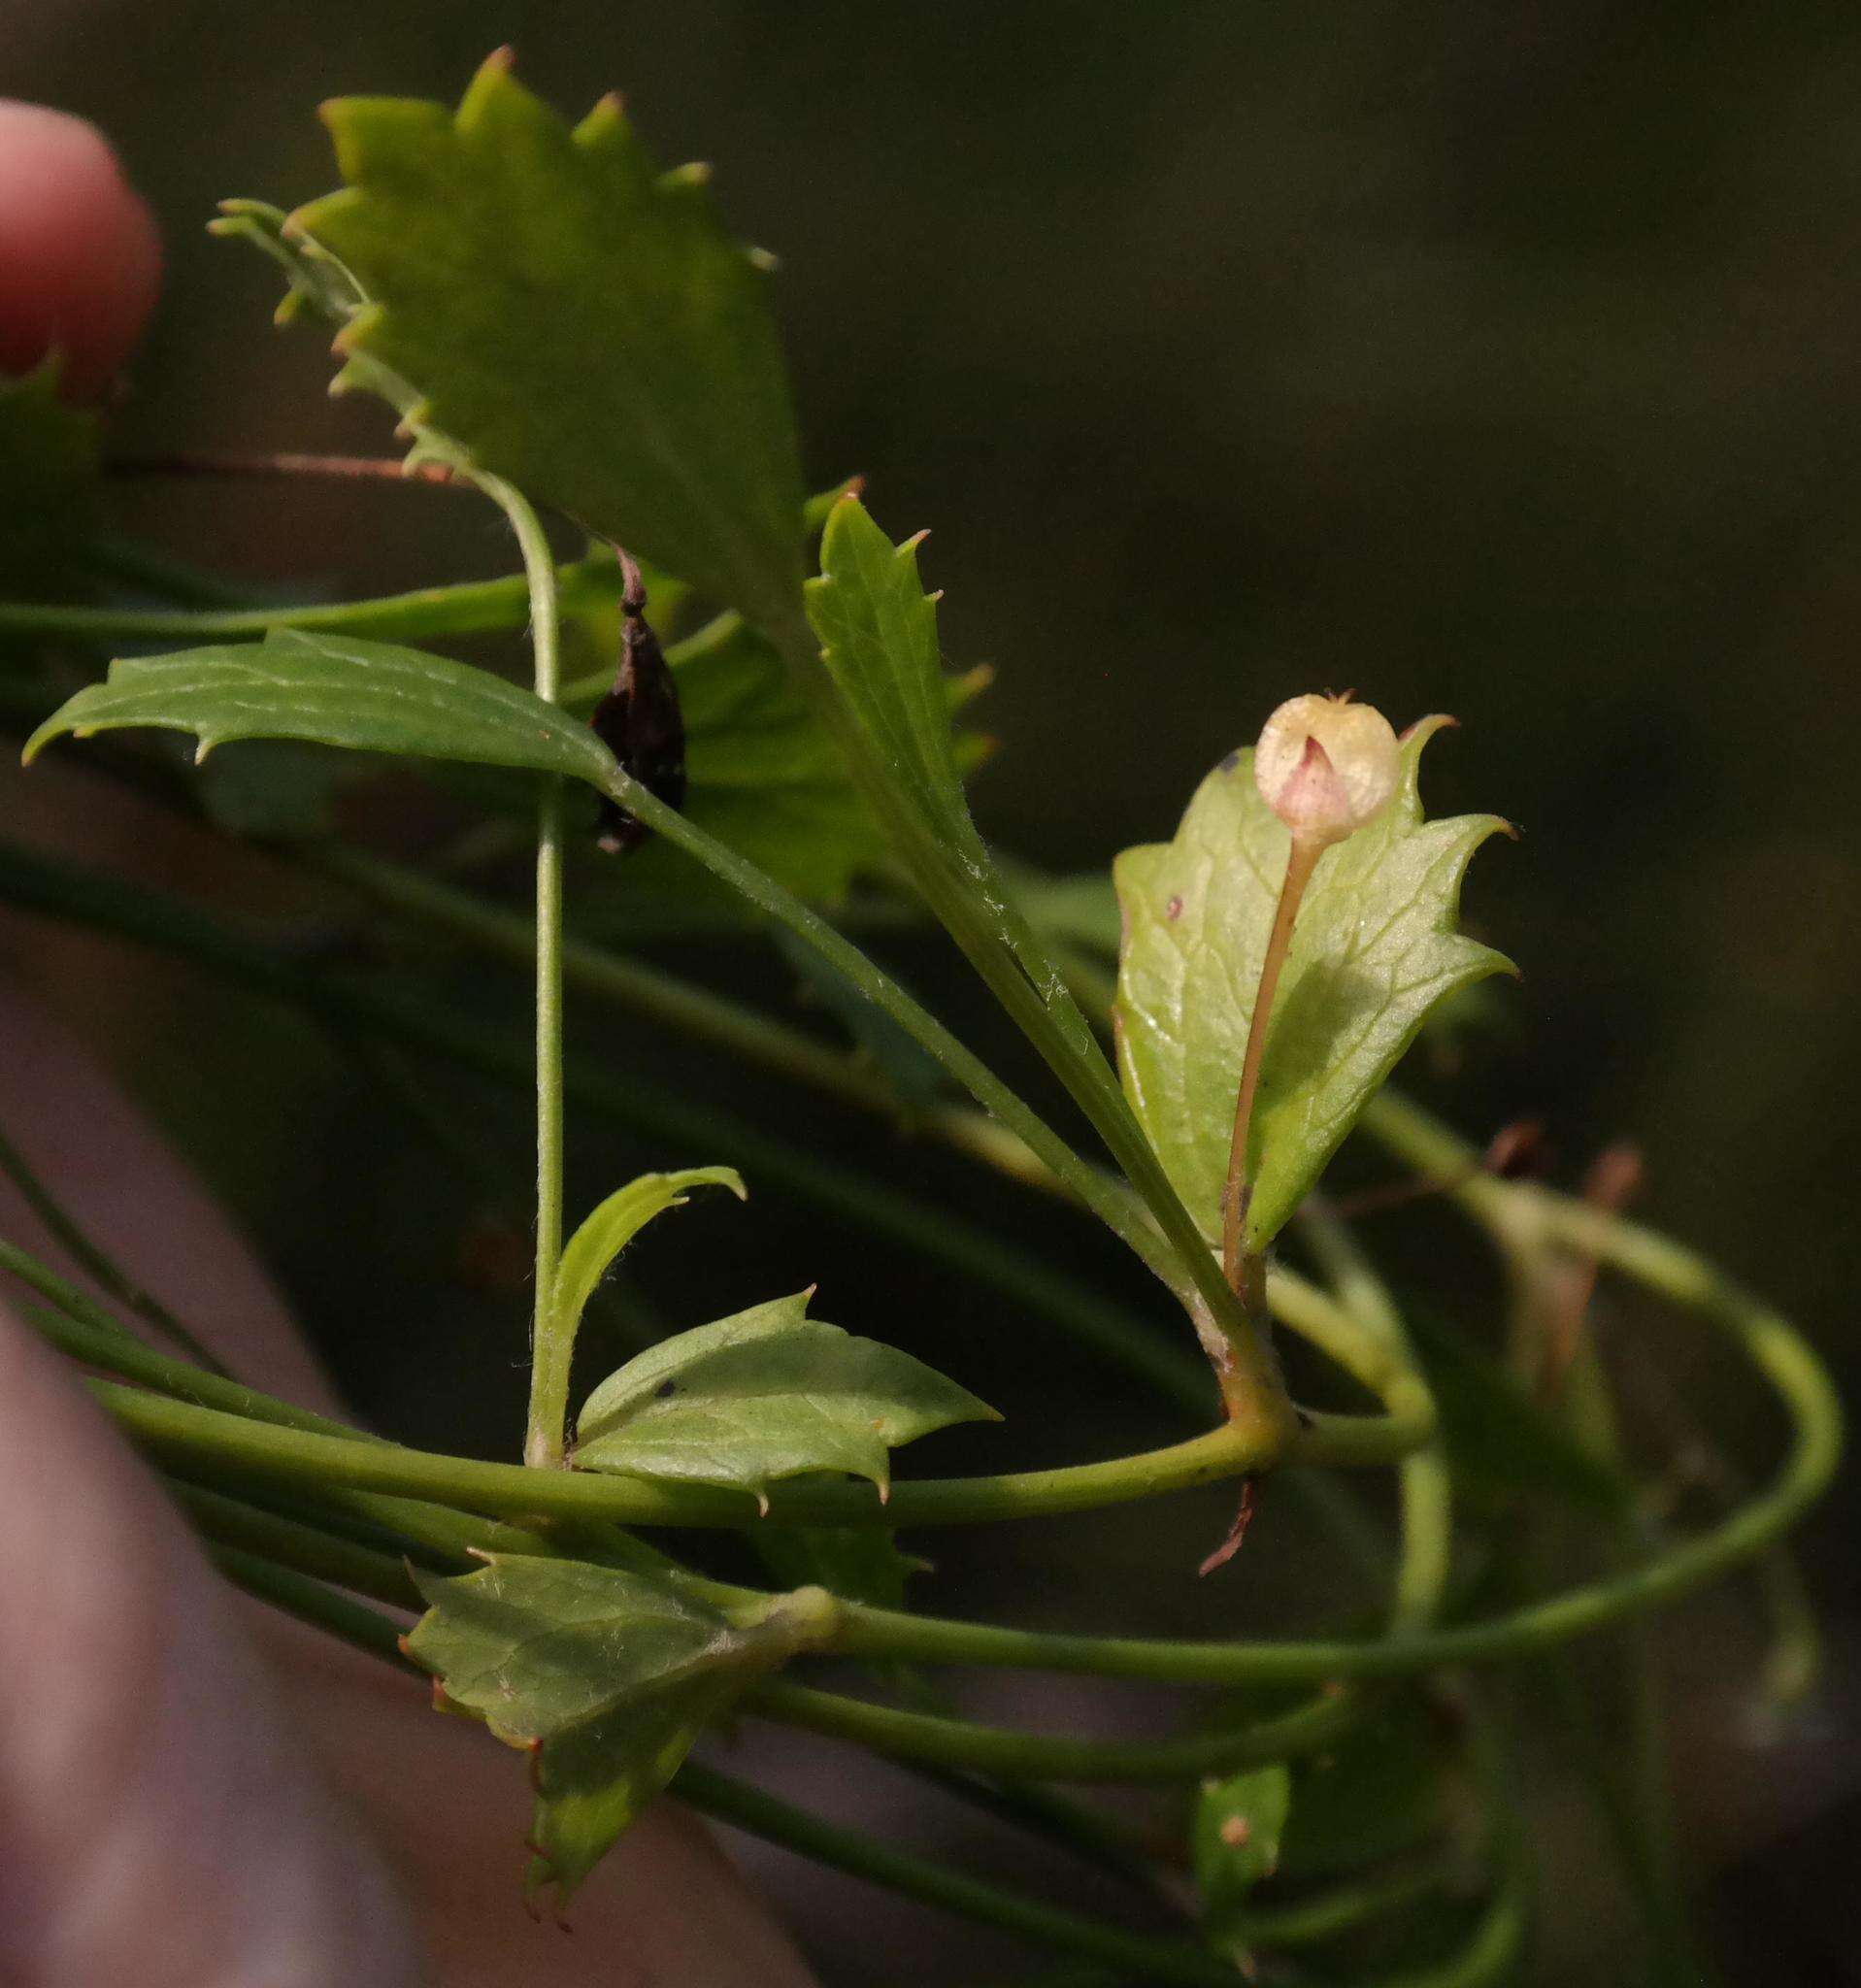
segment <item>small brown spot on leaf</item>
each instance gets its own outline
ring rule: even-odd
[[[1182,898],[1179,895],[1174,895],[1168,901],[1166,908],[1166,917],[1173,921],[1180,917],[1182,910]]]
[[[1222,1841],[1230,1847],[1238,1848],[1245,1846],[1248,1842],[1251,1833],[1250,1823],[1245,1815],[1236,1814],[1228,1817],[1221,1824],[1219,1834]]]

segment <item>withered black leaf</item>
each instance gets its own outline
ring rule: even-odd
[[[647,594],[639,567],[624,549],[619,549],[623,577],[621,651],[615,688],[600,701],[590,717],[591,727],[629,776],[669,806],[681,808],[686,791],[685,733],[676,681],[656,637],[646,617]],[[643,845],[650,831],[617,802],[603,798],[598,828],[601,848],[623,854]]]

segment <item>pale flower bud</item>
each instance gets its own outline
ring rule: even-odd
[[[1343,698],[1309,693],[1284,702],[1269,717],[1258,740],[1253,770],[1260,795],[1290,832],[1295,843],[1320,847],[1346,839],[1376,816],[1392,797],[1399,777],[1399,746],[1393,728],[1377,709],[1348,702],[1348,692]]]

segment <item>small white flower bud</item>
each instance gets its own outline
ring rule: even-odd
[[[1399,776],[1399,746],[1393,728],[1376,708],[1351,703],[1346,697],[1307,694],[1286,701],[1271,714],[1260,735],[1252,769],[1260,794],[1297,842],[1319,848],[1346,838],[1378,814],[1393,795]]]

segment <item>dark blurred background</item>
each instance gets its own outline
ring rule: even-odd
[[[1464,726],[1431,753],[1431,806],[1498,809],[1524,832],[1475,866],[1470,919],[1523,966],[1501,1030],[1438,1095],[1470,1133],[1542,1116],[1568,1175],[1617,1135],[1645,1151],[1645,1210],[1777,1296],[1853,1377],[1850,1125],[1861,1103],[1854,972],[1861,876],[1853,650],[1861,608],[1861,19],[1850,7],[1635,0],[1294,7],[737,4],[159,5],[10,0],[0,87],[89,115],[113,133],[168,236],[168,294],[116,430],[125,447],[382,447],[376,411],[327,403],[321,341],[269,332],[270,276],[201,229],[222,194],[298,202],[333,180],[316,101],[350,91],[454,95],[491,46],[514,42],[525,81],[573,114],[614,85],[666,161],[710,158],[732,225],[774,249],[814,480],[865,471],[872,507],[896,537],[925,524],[949,661],[998,665],[983,720],[1002,745],[975,790],[986,833],[1051,868],[1084,869],[1167,831],[1199,775],[1296,689],[1353,686],[1398,720],[1445,708]],[[335,1050],[180,972],[62,941],[38,967],[227,1190],[367,1408],[417,1437],[508,1447],[518,1417],[521,1300],[472,1295],[453,1275],[461,1196],[418,1130]],[[1748,1595],[1709,1607],[1677,1652],[1681,1800],[1748,1979],[1844,1979],[1799,1897],[1851,1784],[1852,1498],[1811,1536],[1833,1675],[1807,1727],[1761,1731],[1745,1714]],[[746,1278],[825,1279],[824,1314],[898,1336],[1004,1398],[1019,1457],[1057,1457],[1131,1435],[1097,1372],[1060,1368],[1057,1341],[1002,1334],[1003,1306],[780,1201],[680,1216],[708,1247],[642,1254],[646,1295],[683,1324],[768,1293]],[[124,492],[115,522],[258,580],[367,591],[510,567],[494,526],[417,493]],[[1246,1603],[1177,1597],[1149,1521],[1014,1538],[937,1598],[978,1606],[1050,1588],[1054,1616],[1273,1623],[1274,1531]],[[1145,1294],[1069,1226],[811,1108],[784,1107],[785,1126],[1072,1254],[1115,1287]],[[995,1948],[931,1944],[886,1907],[842,1897],[801,1909],[836,1978],[872,1979],[870,1939],[919,1939],[883,1979],[969,1979]],[[1609,1880],[1571,1846],[1545,1971],[1594,1980]],[[654,1070],[754,1112],[764,1089],[702,1057],[652,1044]],[[527,1164],[520,1112],[487,1097],[473,1121],[519,1196]],[[578,1151],[578,1194],[591,1198],[623,1163],[710,1158],[592,1143]],[[902,1813],[899,1785],[842,1782],[839,1758],[814,1771],[845,1812]],[[1773,1431],[1704,1374],[1727,1440],[1761,1461]],[[980,1014],[929,948],[903,961],[953,1013]],[[1692,1339],[1646,1321],[1640,1358],[1688,1367]],[[1001,1457],[1001,1437],[947,1443],[942,1461]],[[607,1022],[591,1038],[622,1067],[641,1051]],[[217,859],[180,849],[171,878],[192,886]],[[203,1039],[238,1100],[198,1079]],[[211,886],[263,904],[261,872]]]

